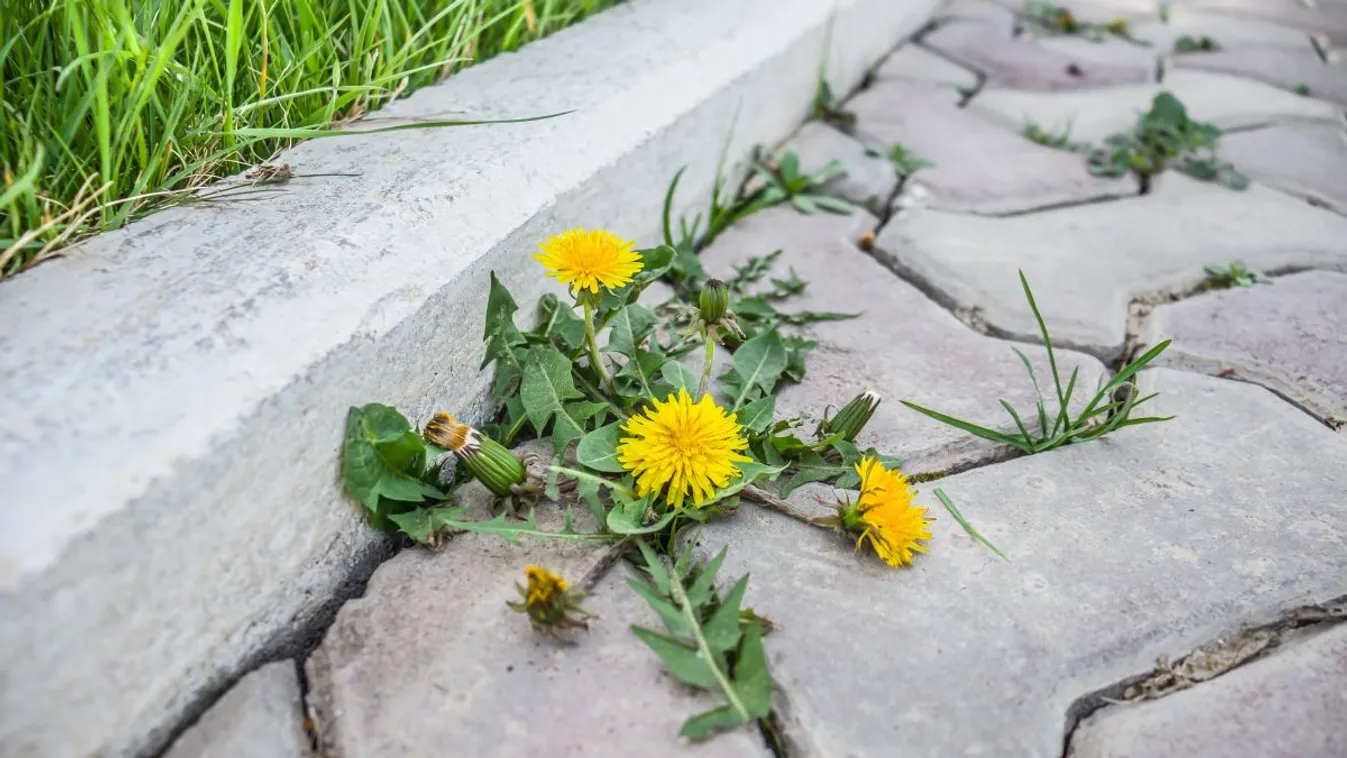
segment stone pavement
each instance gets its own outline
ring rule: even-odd
[[[809,170],[839,158],[850,171],[826,190],[865,208],[850,216],[804,215],[782,205],[735,225],[703,254],[711,273],[776,249],[809,285],[793,307],[861,312],[859,319],[804,327],[817,343],[805,381],[779,393],[778,412],[810,411],[870,388],[886,398],[860,441],[902,458],[909,473],[949,473],[938,484],[1012,561],[1007,564],[968,537],[923,487],[918,501],[932,509],[934,540],[912,569],[892,570],[832,534],[751,504],[700,532],[700,552],[731,546],[723,578],[751,572],[747,603],[776,623],[765,644],[776,681],[776,745],[747,728],[692,746],[674,737],[682,718],[709,705],[668,676],[626,625],[657,623],[653,613],[623,585],[629,570],[602,548],[547,543],[517,547],[480,535],[458,535],[442,551],[406,550],[379,568],[362,598],[348,602],[304,667],[318,745],[327,756],[792,756],[1286,756],[1326,758],[1347,754],[1342,725],[1347,695],[1347,473],[1347,153],[1342,116],[1347,70],[1308,35],[1347,45],[1347,7],[1304,8],[1292,0],[1197,0],[1177,3],[1167,25],[1141,0],[1102,0],[1072,8],[1083,19],[1128,18],[1139,44],[1017,34],[1016,4],[955,0],[924,38],[898,49],[848,105],[858,119],[849,131],[811,122],[787,145]],[[1056,342],[1063,375],[1080,366],[1085,387],[1165,337],[1175,342],[1138,384],[1173,421],[1124,430],[1103,440],[1010,460],[1003,452],[902,407],[900,398],[987,423],[1001,423],[1001,397],[1025,410],[1034,396],[1011,346],[1020,344],[1044,377],[1045,355],[1015,272],[1025,271]],[[1035,144],[1019,134],[1026,119],[1090,142],[1127,127],[1158,90],[1174,91],[1197,118],[1231,129],[1224,154],[1254,179],[1242,192],[1168,172],[1143,196],[1131,180],[1090,177],[1081,154]],[[571,576],[593,575],[594,630],[565,645],[538,636],[504,607],[525,564],[542,562]],[[1269,273],[1272,283],[1223,290],[1204,287],[1205,267],[1235,260]],[[936,164],[903,178],[884,157],[896,142]],[[1213,36],[1221,53],[1169,55],[1181,34]],[[801,509],[820,511],[832,490],[809,484],[789,498]],[[303,717],[294,706],[289,718],[261,728],[289,734]]]

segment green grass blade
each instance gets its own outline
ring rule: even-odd
[[[1032,448],[1012,436],[928,409],[905,400],[900,400],[902,404],[912,409],[936,420],[982,438],[1001,444],[1012,446],[1026,453],[1034,452]]]
[[[1027,444],[1031,444],[1032,440],[1025,427],[1020,417],[1012,405],[1004,399],[1000,399],[1000,403],[1012,418],[1024,439]]]
[[[1030,378],[1036,394],[1037,402],[1037,412],[1041,433],[1041,438],[1046,439],[1049,435],[1046,412],[1039,383],[1031,362],[1025,354],[1018,347],[1011,347],[1023,363]]]
[[[672,233],[671,218],[672,204],[678,184],[687,166],[683,166],[676,172],[666,192],[662,208],[662,226],[664,243],[672,249],[675,245]]]
[[[1066,403],[1061,384],[1050,336],[1023,271],[1019,269],[1019,275],[1024,293],[1029,304],[1040,331],[1046,351],[1058,399],[1062,409],[1062,413],[1066,414]]]
[[[992,543],[975,529],[962,514],[945,492],[937,486],[933,491],[944,506],[971,538],[985,546],[1006,562],[1012,561]]]

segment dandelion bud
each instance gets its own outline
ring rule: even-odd
[[[840,434],[848,442],[854,441],[873,415],[881,400],[879,395],[871,391],[867,391],[854,398],[841,408],[835,416],[827,422],[825,432],[830,435]]]
[[[506,603],[513,610],[526,614],[534,626],[546,631],[553,631],[563,628],[588,628],[587,618],[590,614],[577,604],[586,594],[579,590],[570,590],[564,578],[540,566],[532,565],[526,567],[527,586],[515,585],[523,601]]]
[[[499,443],[470,426],[460,423],[450,414],[437,412],[425,428],[423,436],[427,441],[449,450],[461,461],[474,476],[494,494],[500,497],[512,494],[512,487],[524,483],[525,469],[521,461]]]
[[[699,306],[701,319],[706,323],[713,324],[722,320],[729,310],[730,294],[728,286],[720,280],[711,279],[704,284],[699,296]]]
[[[1106,28],[1110,33],[1121,36],[1126,35],[1129,30],[1129,21],[1124,17],[1117,17],[1108,23]]]

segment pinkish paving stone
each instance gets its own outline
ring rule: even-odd
[[[907,44],[888,57],[876,71],[876,81],[892,79],[923,82],[938,85],[955,93],[950,99],[956,104],[962,101],[962,91],[974,91],[978,85],[978,75],[971,70],[953,62],[917,44]]]
[[[992,215],[1019,212],[1073,202],[1133,194],[1135,185],[1129,180],[1094,178],[1085,170],[1082,156],[1037,145],[1011,130],[1002,128],[950,103],[939,87],[892,80],[880,81],[848,103],[857,116],[857,136],[872,147],[886,151],[896,143],[935,164],[916,173],[903,189],[906,197],[918,192],[926,194],[925,205],[945,210]]]
[[[1324,64],[1317,56],[1308,56],[1299,51],[1275,46],[1254,46],[1250,45],[1207,53],[1191,53],[1173,56],[1173,65],[1177,68],[1201,69],[1238,75],[1266,82],[1297,93],[1347,106],[1347,72],[1339,67]]]
[[[1158,306],[1146,322],[1145,339],[1150,345],[1172,336],[1174,345],[1162,356],[1164,364],[1256,383],[1267,387],[1337,427],[1347,422],[1347,274],[1328,271],[1312,271],[1277,278],[1271,283],[1207,293],[1175,303]]]
[[[1310,34],[1326,37],[1336,46],[1347,46],[1347,13],[1335,10],[1323,11],[1306,7],[1297,0],[1180,0],[1179,4],[1188,8],[1224,15],[1260,21],[1279,26],[1288,27]]]
[[[850,217],[825,214],[803,215],[788,207],[780,206],[753,215],[728,229],[700,256],[711,275],[728,275],[749,257],[784,250],[776,265],[783,271],[791,267],[809,284],[802,294],[780,304],[784,311],[836,311],[860,313],[857,319],[810,324],[801,333],[820,344],[808,357],[808,372],[801,384],[787,386],[777,394],[777,417],[803,412],[812,415],[805,434],[829,404],[835,408],[866,389],[877,391],[884,399],[857,443],[865,446],[883,441],[883,451],[903,459],[911,471],[945,470],[987,458],[993,447],[952,428],[936,424],[901,405],[899,399],[920,399],[931,407],[996,426],[1011,426],[997,402],[1002,396],[1021,409],[1034,407],[1032,387],[1010,344],[977,333],[858,248],[855,240],[875,226],[877,220],[862,212]],[[1059,350],[1056,359],[1065,375],[1079,365],[1082,385],[1093,387],[1104,367],[1092,357]],[[1042,376],[1047,372],[1045,350],[1021,345]]]
[[[1255,130],[1232,133],[1222,137],[1221,155],[1242,171],[1258,181],[1347,215],[1347,134],[1341,127],[1313,124],[1286,124]]]
[[[1347,713],[1347,626],[1340,625],[1312,637],[1281,646],[1268,656],[1192,688],[1148,703],[1110,706],[1083,721],[1071,738],[1066,758],[1196,758],[1237,758],[1250,755],[1259,758],[1338,758],[1347,754],[1347,732],[1343,728],[1343,714]]]
[[[1127,67],[1140,68],[1154,72],[1161,54],[1152,46],[1145,46],[1123,40],[1112,38],[1097,41],[1074,35],[1060,35],[1033,39],[1035,45],[1068,56],[1073,59]]]
[[[1271,45],[1314,58],[1318,57],[1308,35],[1302,30],[1255,20],[1177,8],[1172,13],[1168,23],[1155,20],[1134,25],[1132,36],[1152,44],[1152,49],[1161,54],[1172,53],[1177,39],[1186,36],[1196,38],[1209,37],[1223,48],[1232,49],[1250,45]]]
[[[1024,38],[1007,38],[996,30],[980,24],[964,22],[945,25],[922,37],[922,44],[983,74],[987,85],[1011,89],[1056,91],[1098,87],[1102,85],[1150,81],[1154,71],[1143,67],[1114,65],[1077,58],[1036,45]]]

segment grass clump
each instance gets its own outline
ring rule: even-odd
[[[10,276],[55,254],[60,247],[97,231],[116,228],[145,213],[182,200],[197,187],[261,162],[298,140],[323,135],[457,69],[542,36],[614,4],[613,0],[240,0],[16,0],[0,11],[0,168],[6,184],[0,196],[0,277]],[[447,121],[411,125],[419,127],[453,124]]]
[[[1019,279],[1037,324],[1046,350],[1058,407],[1056,413],[1050,416],[1031,362],[1019,348],[1014,349],[1026,369],[1037,396],[1036,415],[1028,426],[1012,405],[1004,399],[1000,401],[1015,425],[1016,432],[1003,432],[935,411],[905,400],[903,404],[936,420],[992,442],[1010,446],[1026,454],[1039,453],[1071,443],[1093,440],[1128,426],[1169,420],[1174,417],[1131,417],[1132,413],[1138,406],[1155,397],[1155,393],[1138,398],[1132,378],[1169,346],[1170,339],[1159,343],[1125,366],[1106,382],[1102,383],[1082,410],[1073,417],[1070,405],[1077,387],[1079,368],[1074,368],[1064,388],[1050,336],[1022,270]]]

